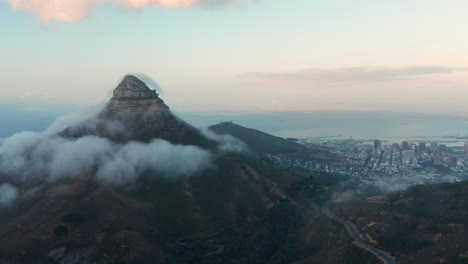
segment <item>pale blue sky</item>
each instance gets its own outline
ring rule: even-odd
[[[249,1],[243,6],[216,8],[174,9],[150,7],[135,11],[110,4],[94,9],[77,22],[41,21],[33,12],[13,11],[7,0],[1,0],[0,5],[0,100],[10,102],[53,104],[92,104],[106,100],[119,78],[126,73],[145,73],[162,85],[164,99],[175,108],[183,111],[206,110],[272,110],[291,111],[344,110],[437,112],[455,114],[468,114],[465,101],[468,96],[468,35],[465,30],[468,26],[468,0],[399,0],[387,1],[365,0],[291,0]]]

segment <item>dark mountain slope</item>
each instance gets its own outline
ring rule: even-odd
[[[229,122],[224,122],[211,126],[208,128],[215,133],[221,135],[230,135],[246,143],[250,150],[261,155],[273,155],[282,158],[293,160],[313,161],[326,164],[333,163],[339,163],[338,158],[334,155],[327,151],[310,146],[306,146],[293,141],[276,136],[254,129],[248,128]]]
[[[272,210],[280,203],[289,201],[289,197],[285,190],[298,178],[286,172],[272,168],[260,162],[237,155],[228,155],[217,158],[216,168],[190,177],[175,179],[144,177],[137,183],[131,186],[121,187],[106,186],[85,178],[63,182],[60,186],[50,185],[45,195],[21,205],[22,209],[12,212],[0,211],[0,216],[7,219],[0,227],[0,236],[10,238],[0,241],[0,263],[53,263],[48,256],[54,250],[65,249],[64,255],[58,262],[67,258],[77,258],[83,261],[98,261],[98,263],[115,263],[112,261],[127,261],[131,263],[165,263],[175,257],[174,252],[178,239],[205,231],[212,230],[261,216]]]
[[[300,151],[305,151],[306,147],[295,142],[279,137],[271,135],[255,129],[248,128],[235,124],[231,122],[223,122],[216,125],[210,126],[209,129],[218,134],[225,135],[227,134],[239,139],[244,142],[249,146],[252,151],[262,154],[277,154],[294,153]]]
[[[349,201],[338,205],[334,210],[355,222],[357,226],[375,240],[379,246],[398,256],[400,263],[468,263],[468,250],[466,246],[468,242],[468,232],[466,226],[468,222],[468,182],[466,182],[414,186],[403,192],[397,192],[379,199],[374,198],[358,201]]]
[[[218,153],[212,150],[215,143],[207,139],[197,130],[174,116],[156,94],[129,75],[116,90],[112,99],[98,117],[64,130],[60,135],[72,140],[87,135],[96,135],[121,143],[136,140],[144,142],[160,138],[179,144],[188,144],[206,147],[213,153],[213,167],[188,176],[156,175],[151,172],[142,172],[137,181],[121,185],[113,185],[96,179],[95,170],[88,171],[79,177],[40,182],[40,178],[33,184],[41,184],[41,188],[30,194],[9,207],[0,207],[0,237],[9,239],[0,239],[0,263],[168,263],[181,263],[178,258],[187,252],[201,259],[199,263],[205,263],[207,250],[192,250],[192,245],[180,239],[211,230],[223,229],[241,222],[258,221],[268,219],[272,223],[259,229],[269,234],[267,239],[262,239],[268,250],[261,255],[252,255],[249,259],[262,264],[270,254],[276,252],[282,255],[280,248],[287,236],[282,234],[281,239],[275,239],[278,225],[274,218],[262,218],[281,207],[281,212],[288,212],[296,207],[288,191],[294,183],[304,175],[272,166],[253,157],[234,153]],[[243,232],[234,239],[223,242],[227,249],[235,248],[236,243],[248,239],[251,234]],[[239,253],[229,255],[241,263],[243,257],[250,249],[243,248]],[[288,222],[293,219],[286,214],[279,218]],[[206,241],[201,244],[210,251],[210,244]]]

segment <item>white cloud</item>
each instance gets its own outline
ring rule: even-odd
[[[81,177],[96,170],[96,178],[106,182],[119,184],[124,183],[130,183],[137,180],[144,172],[152,172],[153,175],[174,177],[192,174],[211,166],[211,155],[209,151],[193,146],[175,145],[163,140],[156,139],[149,143],[132,142],[125,144],[116,144],[104,138],[93,136],[87,136],[72,140],[54,135],[48,135],[43,133],[23,132],[6,139],[0,147],[0,174],[19,183],[41,181],[53,182],[65,178]]]
[[[71,114],[59,119],[43,132],[22,132],[3,140],[0,146],[0,181],[6,184],[0,185],[0,205],[7,205],[18,198],[30,196],[31,186],[41,189],[44,183],[57,182],[63,179],[85,177],[94,177],[95,180],[118,185],[135,183],[141,175],[150,175],[154,177],[170,177],[189,176],[212,166],[212,155],[210,151],[196,146],[176,145],[160,139],[155,139],[149,143],[131,142],[124,144],[115,143],[105,138],[93,136],[86,136],[75,139],[66,138],[56,135],[64,128],[82,121],[95,114],[95,110],[93,109],[85,113]],[[87,128],[93,130],[92,125]]]
[[[211,154],[207,151],[194,146],[173,145],[166,141],[160,140],[155,140],[149,144],[145,144],[135,142],[127,144],[122,147],[117,148],[115,152],[107,156],[108,158],[102,162],[102,166],[98,167],[97,178],[104,181],[118,184],[127,183],[135,181],[137,177],[149,171],[161,176],[170,175],[170,176],[189,175],[210,167],[211,165]]]
[[[56,21],[71,22],[76,22],[84,18],[92,9],[107,3],[112,3],[126,8],[139,9],[150,7],[152,6],[164,8],[210,8],[237,5],[244,2],[261,1],[259,0],[7,0],[11,5],[14,10],[21,10],[36,14],[42,22]]]
[[[249,152],[248,147],[245,143],[238,139],[230,135],[220,135],[215,133],[209,129],[207,128],[206,128],[201,130],[204,136],[218,143],[218,150],[222,152]]]
[[[10,184],[3,184],[1,185],[0,186],[0,205],[8,205],[14,201],[17,198],[18,194],[17,188]]]

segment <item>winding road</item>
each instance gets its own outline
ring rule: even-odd
[[[368,251],[379,257],[384,263],[389,264],[396,264],[395,260],[389,254],[378,249],[362,241],[356,228],[354,224],[337,216],[330,211],[329,206],[330,201],[327,201],[322,207],[321,209],[324,214],[330,218],[344,225],[348,231],[349,234],[352,238],[359,246]]]

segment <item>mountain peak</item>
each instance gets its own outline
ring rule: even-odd
[[[123,78],[122,82],[139,82],[143,83],[142,81],[135,76],[130,74],[128,75],[127,75]]]
[[[132,75],[126,75],[121,82],[115,89],[113,93],[113,99],[157,99],[158,95],[155,90],[151,90],[145,83],[136,77]]]
[[[136,77],[131,75],[126,75],[114,91],[113,96],[101,112],[93,119],[87,122],[70,127],[64,130],[60,135],[71,138],[78,138],[87,135],[93,135],[107,138],[113,141],[118,142],[139,141],[148,142],[156,138],[163,139],[175,144],[194,145],[205,147],[210,147],[214,146],[214,142],[204,137],[198,130],[176,116],[171,112],[169,108],[158,95],[155,90],[151,90],[145,83]]]

